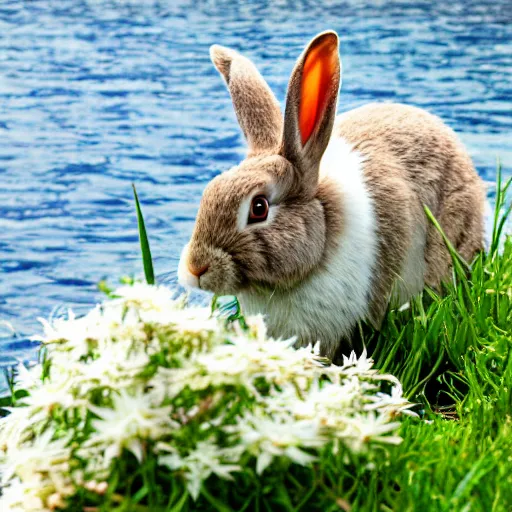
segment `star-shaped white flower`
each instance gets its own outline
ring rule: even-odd
[[[132,393],[122,389],[119,394],[114,396],[112,408],[98,407],[91,404],[87,407],[100,418],[91,421],[95,431],[84,444],[85,447],[101,445],[105,447],[105,466],[109,466],[112,460],[121,454],[122,449],[125,448],[133,453],[140,463],[143,459],[144,453],[143,446],[145,440],[156,440],[180,426],[170,418],[172,407],[158,407],[151,404],[147,394],[140,388]]]

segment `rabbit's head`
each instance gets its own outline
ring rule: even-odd
[[[333,32],[325,32],[314,38],[297,61],[289,82],[284,120],[277,101],[267,84],[251,62],[233,50],[215,45],[211,48],[212,61],[226,81],[238,120],[249,146],[247,158],[239,165],[217,176],[205,189],[191,240],[184,248],[179,265],[179,282],[221,294],[233,294],[250,287],[275,288],[290,288],[321,266],[329,239],[327,217],[333,213],[326,210],[323,198],[336,193],[323,183],[319,186],[319,164],[330,139],[334,121],[340,78],[340,66],[337,35]]]

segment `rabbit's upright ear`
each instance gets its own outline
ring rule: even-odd
[[[303,188],[311,192],[316,189],[320,160],[330,140],[334,122],[340,81],[340,61],[338,51],[338,37],[335,32],[329,31],[320,34],[313,39],[298,60],[290,78],[287,96],[282,147],[282,154],[299,169]]]
[[[210,49],[211,60],[224,78],[227,84],[238,120],[249,146],[249,156],[267,151],[276,150],[279,146],[282,134],[283,121],[278,102],[267,84],[252,62],[235,51],[218,45],[213,45]]]

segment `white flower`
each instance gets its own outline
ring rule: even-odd
[[[76,318],[72,311],[68,309],[68,318],[59,318],[53,319],[51,323],[42,317],[37,319],[42,323],[44,331],[44,336],[36,336],[31,338],[35,341],[40,341],[46,344],[53,343],[65,343],[71,346],[68,350],[75,349],[83,353],[87,353],[87,345],[86,341],[89,336],[87,321],[85,318]]]
[[[140,345],[134,350],[132,341],[118,341],[104,344],[99,351],[99,357],[90,361],[86,364],[80,365],[80,372],[74,377],[74,386],[80,386],[81,394],[86,394],[90,389],[99,388],[103,388],[122,389],[133,384],[134,378],[146,368],[149,362],[149,356],[142,350]]]
[[[183,363],[183,367],[171,370],[162,369],[158,377],[166,380],[171,397],[181,392],[185,387],[195,390],[205,389],[210,386],[241,385],[246,387],[255,395],[254,380],[263,376],[267,381],[282,384],[295,379],[313,377],[310,368],[314,366],[320,369],[322,365],[316,362],[310,348],[292,349],[295,339],[280,341],[270,339],[262,340],[252,339],[242,332],[232,335],[226,335],[229,341],[213,346],[210,351],[197,353]]]
[[[42,367],[39,365],[34,365],[28,368],[25,365],[21,360],[16,367],[15,389],[30,390],[35,387],[40,386],[42,375]]]
[[[256,415],[248,413],[229,431],[239,436],[241,446],[257,457],[257,465],[256,470],[259,475],[269,466],[274,457],[284,456],[296,463],[306,466],[317,458],[301,449],[303,448],[318,448],[323,446],[328,440],[322,436],[319,423],[315,420],[297,420],[291,415],[283,414],[266,417],[262,414]]]
[[[341,368],[344,372],[351,374],[371,374],[376,373],[376,370],[372,370],[373,364],[373,360],[367,357],[366,349],[364,349],[360,357],[358,358],[353,350],[348,358],[343,354],[343,364]]]
[[[202,484],[212,473],[223,479],[232,479],[231,472],[242,471],[240,466],[231,462],[238,459],[242,451],[241,449],[221,448],[210,440],[199,442],[194,450],[184,457],[180,457],[175,447],[168,445],[159,445],[159,450],[170,452],[159,457],[159,464],[167,466],[173,470],[184,470],[187,481],[187,488],[194,499],[198,498]]]
[[[70,450],[67,446],[69,442],[69,438],[53,440],[54,433],[53,429],[49,428],[37,436],[33,442],[25,444],[20,448],[4,457],[0,469],[2,476],[2,497],[0,503],[3,507],[7,503],[5,510],[42,511],[55,509],[58,503],[65,504],[65,498],[75,493],[75,487],[70,478]],[[60,497],[57,504],[56,496]]]
[[[20,399],[19,403],[23,404],[30,407],[35,411],[43,410],[50,413],[55,406],[59,406],[65,409],[85,404],[85,400],[77,399],[73,396],[72,387],[74,382],[69,374],[59,372],[59,367],[56,367],[52,374],[51,378],[47,378],[45,381],[39,380],[34,380],[29,387],[22,387],[22,389],[30,390],[30,394]],[[27,372],[21,372],[24,377],[25,382],[27,382]],[[19,365],[19,371],[25,366]],[[17,387],[20,386],[21,382],[17,382]]]
[[[56,363],[64,366],[68,362],[77,362],[89,354],[101,341],[105,342],[113,337],[113,330],[118,326],[124,323],[121,310],[117,311],[115,315],[107,315],[101,306],[96,306],[87,315],[77,318],[72,310],[68,310],[68,318],[56,318],[49,322],[44,319],[39,319],[44,328],[44,336],[32,338],[44,343],[47,347],[51,355],[51,359]]]
[[[96,432],[84,443],[84,447],[100,445],[105,447],[105,467],[109,466],[113,458],[119,456],[124,447],[133,453],[140,463],[143,458],[143,446],[144,440],[156,440],[180,426],[170,418],[172,407],[153,407],[149,397],[139,388],[132,394],[125,390],[121,391],[119,395],[113,398],[113,408],[97,407],[91,404],[87,407],[100,418],[92,421],[92,425]]]
[[[9,484],[1,487],[0,506],[0,511],[19,512],[47,512],[48,509],[44,507],[42,499],[33,493],[33,488],[24,485],[19,478],[17,478],[10,481]]]
[[[354,451],[358,452],[368,447],[369,442],[375,442],[391,444],[399,444],[403,441],[401,437],[392,435],[387,435],[396,430],[400,427],[400,422],[389,422],[388,415],[379,414],[372,410],[368,414],[359,413],[347,419],[347,424],[350,431],[343,433],[347,443]]]
[[[18,478],[10,480],[9,484],[1,487],[0,510],[7,512],[49,512],[66,507],[66,495],[56,491],[50,479],[38,475],[29,480],[22,481]]]
[[[36,473],[47,472],[52,472],[56,466],[60,468],[62,464],[66,465],[69,458],[70,450],[66,447],[70,440],[65,438],[53,440],[54,432],[53,428],[48,428],[41,434],[39,434],[31,444],[27,443],[18,448],[19,449],[8,454],[4,461],[2,461],[2,482],[7,483],[15,474],[23,480],[30,480]]]
[[[259,342],[265,341],[268,339],[267,334],[267,328],[262,314],[245,317],[245,322],[249,330],[248,336]],[[238,329],[238,333],[241,333],[239,324],[235,324],[235,329]]]
[[[151,285],[141,282],[136,282],[130,285],[125,285],[118,288],[111,294],[115,297],[119,297],[126,305],[133,305],[140,309],[167,309],[170,305],[174,305],[181,302],[173,300],[173,293],[169,288],[162,286]]]
[[[166,336],[179,340],[187,348],[196,350],[204,348],[204,341],[209,341],[209,345],[215,344],[224,341],[225,337],[225,330],[223,324],[216,318],[212,316],[210,308],[193,308],[179,309],[173,308],[163,312],[155,311],[150,311],[144,312],[141,316],[145,322],[168,327]]]
[[[0,419],[0,449],[6,453],[17,449],[22,444],[31,438],[34,427],[48,418],[46,412],[34,410],[32,407],[5,407],[4,410],[8,412],[8,415]]]
[[[318,420],[322,427],[340,428],[346,418],[350,416],[354,411],[360,408],[359,402],[361,398],[361,382],[355,377],[344,380],[341,384],[336,384],[329,382],[323,382],[321,386],[318,380],[314,381],[308,391],[304,394],[302,400],[295,395],[295,400],[290,400],[288,407],[297,418],[310,419],[314,419]],[[280,399],[287,398],[288,394],[285,391],[275,395],[274,401],[280,404]],[[281,407],[286,406],[282,402]],[[291,392],[294,393],[293,387]]]
[[[381,414],[386,414],[391,417],[401,414],[404,414],[410,416],[418,417],[418,414],[409,409],[417,404],[409,402],[403,395],[403,390],[401,385],[398,381],[393,387],[390,395],[382,392],[378,392],[374,395],[370,395],[368,398],[372,403],[365,405],[364,410],[376,410],[378,409]]]
[[[150,285],[143,283],[133,283],[135,284],[123,286],[114,291],[112,295],[117,298],[107,303],[107,307],[116,310],[120,305],[124,315],[126,309],[131,309],[137,311],[140,319],[146,322],[166,323],[165,318],[170,312],[183,309],[184,303],[182,299],[174,300],[173,297],[174,293],[170,289],[163,286]]]

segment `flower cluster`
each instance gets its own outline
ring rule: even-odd
[[[123,486],[136,469],[150,460],[164,478],[181,480],[195,500],[201,493],[203,483],[210,478],[232,479],[247,467],[253,467],[258,475],[271,470],[275,460],[287,460],[289,464],[310,465],[323,449],[343,449],[359,452],[371,449],[374,443],[399,444],[397,414],[410,413],[411,404],[403,397],[400,385],[392,376],[379,374],[364,353],[358,358],[352,353],[341,366],[332,365],[318,354],[318,347],[293,349],[293,340],[275,340],[268,337],[263,319],[257,316],[229,323],[208,309],[188,307],[167,288],[136,284],[118,289],[110,299],[79,319],[70,311],[67,318],[44,322],[40,364],[29,368],[21,364],[17,370],[15,404],[0,421],[1,510],[24,511],[62,510],[79,501],[83,509],[96,504],[105,493],[122,499]]]

